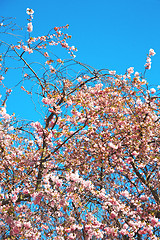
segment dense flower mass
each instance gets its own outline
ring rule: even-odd
[[[160,236],[160,197],[159,193],[160,163],[160,112],[159,87],[150,87],[143,75],[135,71],[133,67],[129,67],[124,75],[120,75],[115,71],[101,69],[97,71],[87,65],[78,62],[73,59],[65,61],[52,54],[51,48],[59,44],[63,49],[67,49],[74,58],[75,46],[70,47],[66,40],[71,37],[63,32],[68,26],[53,28],[55,32],[37,37],[29,37],[33,29],[31,21],[34,13],[32,9],[27,8],[27,13],[30,17],[28,25],[28,40],[23,39],[14,45],[1,45],[2,50],[0,76],[0,86],[2,90],[0,116],[0,204],[0,239],[16,239],[37,240],[42,239],[67,240],[71,239],[82,240],[104,239],[147,240],[158,240]],[[13,102],[6,101],[18,86],[26,97],[26,99],[30,96],[36,112],[40,112],[40,117],[33,121],[18,119],[14,114],[8,114],[7,106]],[[18,72],[22,68],[21,81],[15,84],[13,89],[5,86],[5,81],[8,77],[7,73],[11,68],[10,61],[5,60],[12,55],[19,65],[14,69]],[[145,71],[151,67],[151,57],[155,55],[154,49],[150,49],[145,66]],[[34,55],[38,62],[36,66]]]

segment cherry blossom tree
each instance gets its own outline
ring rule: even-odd
[[[26,9],[29,17],[26,29],[28,36],[27,40],[23,37],[19,41],[19,35],[14,35],[18,28],[10,19],[1,19],[0,29],[3,36],[10,36],[1,41],[0,72],[1,95],[0,144],[0,239],[52,239],[56,240],[71,239],[83,240],[96,239],[123,239],[127,240],[136,239],[160,239],[159,227],[160,223],[160,196],[159,192],[160,184],[159,178],[160,174],[160,111],[159,88],[150,88],[145,78],[145,72],[151,68],[151,58],[156,53],[151,48],[146,61],[144,74],[135,72],[132,66],[122,75],[108,69],[97,70],[87,65],[76,61],[74,53],[77,49],[73,46],[69,46],[68,40],[72,37],[65,32],[69,25],[54,28],[48,34],[37,37],[32,37],[33,32],[33,9]],[[32,121],[20,119],[14,114],[7,114],[7,102],[15,88],[8,87],[7,76],[14,66],[14,71],[21,69],[20,78],[15,86],[25,93],[26,98],[30,97],[35,107],[36,113],[40,112],[39,119]],[[62,60],[53,54],[53,49],[58,45],[67,50],[71,56],[71,60]]]

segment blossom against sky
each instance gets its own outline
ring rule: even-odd
[[[116,72],[118,74],[124,74],[129,67],[134,67],[134,71],[144,72],[146,60],[149,49],[153,49],[156,53],[151,66],[151,70],[147,71],[146,77],[152,87],[160,84],[159,74],[160,64],[160,33],[159,29],[160,19],[160,1],[158,0],[102,0],[98,1],[94,0],[86,0],[76,1],[70,0],[66,1],[64,0],[58,1],[48,0],[44,1],[40,0],[26,0],[22,1],[18,0],[1,0],[0,15],[6,17],[15,17],[17,24],[26,28],[26,39],[27,37],[27,26],[29,31],[34,30],[30,33],[32,37],[42,36],[48,33],[51,28],[62,26],[69,24],[69,29],[66,31],[73,36],[69,43],[71,46],[75,46],[78,50],[76,53],[76,60],[89,64],[97,69],[106,68]],[[32,23],[28,25],[26,10],[28,8],[34,10],[34,17]],[[63,58],[64,51],[60,51],[58,57]],[[71,56],[64,55],[65,59]]]

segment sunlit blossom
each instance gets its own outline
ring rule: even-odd
[[[29,15],[33,15],[34,13],[33,9],[27,8],[26,13]]]
[[[152,56],[154,56],[156,54],[154,50],[152,49],[149,50],[149,55]]]
[[[27,30],[28,32],[32,32],[33,31],[33,27],[32,22],[29,22],[27,25]]]
[[[157,91],[153,88],[150,89],[151,94],[157,93],[155,92]]]

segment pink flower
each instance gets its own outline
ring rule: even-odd
[[[145,65],[145,69],[149,69],[147,70],[151,69],[151,63],[146,63]]]
[[[89,76],[88,75],[84,75],[83,78],[85,79],[89,79]]]
[[[42,41],[46,41],[46,36],[42,36],[38,38],[41,40]]]
[[[144,64],[145,68],[146,69],[151,69],[151,58],[149,57],[147,57],[146,62],[145,66]]]
[[[71,46],[71,50],[75,51],[78,50],[74,47],[76,46]]]
[[[5,92],[10,93],[13,91],[11,89],[6,89],[8,90]]]
[[[28,52],[29,54],[34,52],[33,51],[31,48],[30,48],[28,48]]]
[[[34,13],[33,9],[27,8],[26,13],[29,15],[33,15]]]
[[[139,97],[136,101],[136,103],[138,106],[142,106],[142,102],[140,98]]]
[[[153,88],[150,89],[151,94],[153,94],[157,91]]]
[[[116,214],[113,210],[110,215],[110,219],[111,217],[112,219],[116,217],[117,217],[117,212]]]
[[[72,233],[70,233],[68,237],[68,239],[76,239],[76,235]]]
[[[109,74],[114,75],[116,74],[116,71],[109,71]]]
[[[44,54],[45,57],[49,57],[49,55],[46,51]]]
[[[133,150],[132,155],[136,157],[139,153],[135,151],[134,152]]]
[[[13,203],[15,203],[17,200],[18,199],[17,194],[14,194],[11,198]]]
[[[126,229],[122,229],[119,231],[122,235],[126,235],[127,233]]]
[[[4,80],[4,78],[1,74],[0,77],[0,81]]]
[[[130,157],[129,156],[126,160],[126,161],[128,164],[134,160]]]
[[[42,128],[41,124],[37,121],[38,122],[32,122],[31,125],[33,128],[38,129],[42,129]]]
[[[149,57],[148,56],[146,60],[149,64],[151,62],[151,58]]]
[[[19,45],[15,45],[16,48],[18,49],[22,48],[21,47],[20,43]]]
[[[33,51],[31,48],[30,48],[24,45],[22,47],[25,52],[29,52],[29,54],[34,52]]]
[[[147,201],[148,200],[148,196],[146,195],[141,195],[140,198],[142,201]]]
[[[137,72],[135,72],[134,76],[137,77],[139,77],[139,73]]]
[[[50,66],[50,71],[51,73],[55,73],[56,71],[56,69],[52,66]]]
[[[24,45],[22,47],[24,51],[28,51],[28,47]]]
[[[10,115],[6,113],[6,108],[4,107],[2,107],[0,111],[0,113],[4,119],[8,120],[9,118],[10,120]]]
[[[63,63],[63,62],[61,59],[57,59],[58,64],[59,63]]]
[[[28,32],[32,32],[33,31],[33,27],[32,22],[29,22],[27,25],[27,30]]]
[[[132,67],[131,67],[127,69],[127,71],[130,75],[131,74],[134,72],[134,68]]]
[[[156,54],[154,50],[152,49],[150,49],[149,52],[149,56],[154,56]]]
[[[42,101],[44,104],[50,105],[51,104],[51,100],[50,99],[46,97],[47,98],[43,98]]]
[[[152,217],[151,216],[151,220],[150,218],[152,224],[155,225],[158,223],[158,218]]]
[[[30,222],[24,222],[23,224],[26,229],[30,229],[32,226]]]
[[[108,146],[114,149],[118,149],[118,146],[113,144],[114,143],[110,142],[109,141]]]
[[[65,42],[60,44],[62,45],[61,46],[65,48],[68,48],[68,44]]]
[[[126,197],[129,198],[130,198],[129,192],[126,190],[122,192],[121,195]]]

